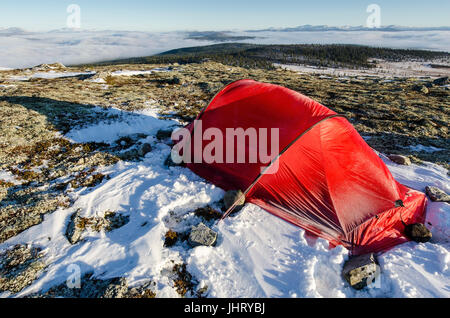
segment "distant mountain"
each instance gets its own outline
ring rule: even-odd
[[[285,28],[271,28],[255,30],[247,30],[247,32],[311,32],[334,31],[384,31],[388,32],[411,31],[450,31],[450,26],[434,27],[411,27],[391,25],[386,26],[382,26],[378,28],[370,28],[363,26],[339,26],[317,25],[302,25],[297,27]]]
[[[0,28],[0,36],[8,36],[24,35],[32,33],[23,29],[14,27],[10,27],[12,28]]]
[[[255,39],[257,37],[253,36],[248,36],[232,35],[232,32],[226,31],[219,32],[217,31],[196,31],[192,32],[188,32],[186,38],[186,39],[208,41],[217,42],[238,41]]]

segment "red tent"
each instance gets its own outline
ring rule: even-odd
[[[241,189],[246,194],[246,201],[252,203],[277,216],[304,229],[310,233],[328,240],[331,246],[343,245],[355,254],[382,251],[409,240],[404,236],[404,227],[401,220],[407,223],[424,222],[427,201],[425,195],[398,183],[380,158],[366,143],[347,119],[306,96],[283,87],[247,80],[242,80],[229,85],[214,97],[210,104],[197,118],[201,123],[200,131],[192,122],[187,128],[191,131],[191,146],[194,153],[194,140],[209,128],[216,128],[223,132],[225,145],[236,148],[245,146],[226,138],[226,128],[258,128],[279,128],[279,143],[276,156],[271,162],[241,163],[214,162],[188,163],[187,167],[200,176],[225,190]],[[256,150],[245,144],[247,155]],[[209,142],[203,142],[201,150],[207,146]]]

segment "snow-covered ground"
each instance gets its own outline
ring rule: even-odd
[[[139,71],[124,70],[116,71],[111,73],[112,76],[131,76],[144,75],[161,72],[166,72],[171,71],[167,68],[153,68],[155,69],[147,70],[137,70]]]
[[[434,235],[433,241],[425,244],[407,243],[388,251],[379,257],[382,270],[381,278],[372,288],[359,291],[352,290],[341,278],[341,270],[348,251],[341,247],[329,251],[327,242],[321,239],[313,240],[305,236],[304,231],[250,204],[235,216],[227,219],[213,227],[219,234],[218,246],[189,249],[185,243],[179,243],[172,248],[163,248],[164,236],[167,230],[184,231],[201,220],[191,213],[194,209],[219,201],[224,194],[222,190],[206,182],[186,168],[165,166],[164,162],[171,150],[169,146],[153,137],[159,129],[177,126],[177,121],[157,119],[157,111],[152,109],[134,114],[113,109],[112,113],[121,115],[118,121],[98,124],[68,133],[67,137],[76,142],[112,142],[120,136],[141,132],[150,135],[144,141],[152,144],[153,149],[141,162],[121,162],[100,170],[111,177],[92,189],[81,189],[73,192],[74,206],[68,209],[61,209],[45,217],[44,222],[1,244],[0,249],[19,243],[30,243],[41,246],[50,265],[34,283],[16,296],[21,296],[65,282],[71,273],[69,269],[72,264],[78,265],[82,272],[92,271],[97,278],[126,277],[131,286],[152,280],[157,283],[157,297],[178,297],[171,280],[172,261],[188,263],[188,269],[202,286],[208,286],[208,297],[450,297],[450,206],[445,203],[430,203],[427,217]],[[85,217],[102,215],[106,211],[117,211],[130,216],[130,223],[109,233],[89,233],[86,240],[71,246],[64,235],[70,217],[78,208]],[[427,185],[436,185],[450,193],[450,186],[445,169],[434,164],[401,166],[385,160],[397,180],[420,191]],[[6,298],[7,292],[0,295]]]
[[[450,76],[450,64],[444,62],[439,63],[447,67],[441,68],[432,68],[430,62],[404,61],[406,62],[388,62],[383,60],[377,59],[377,67],[372,69],[333,68],[329,67],[318,67],[307,65],[297,65],[275,64],[275,66],[301,73],[308,73],[317,74],[338,76],[342,77],[351,76],[380,77],[378,78],[408,77],[439,77]]]
[[[50,71],[46,72],[38,72],[25,76],[13,76],[9,77],[10,80],[17,81],[27,81],[33,78],[40,79],[52,79],[68,77],[75,77],[85,75],[94,75],[97,73],[95,72],[65,72]]]

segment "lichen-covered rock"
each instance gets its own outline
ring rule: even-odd
[[[69,198],[54,189],[43,189],[36,186],[16,186],[8,189],[7,193],[0,202],[0,243],[1,243],[29,228],[42,222],[44,214],[53,212],[60,207],[67,207],[71,204]]]
[[[127,282],[125,278],[119,278],[117,279],[107,286],[101,297],[102,298],[125,298],[128,291],[128,286]]]
[[[126,278],[118,277],[105,280],[94,278],[92,273],[85,273],[80,279],[80,284],[79,288],[75,287],[70,287],[65,283],[53,287],[46,291],[33,294],[29,297],[38,298],[53,298],[57,297],[70,298],[156,298],[156,293],[152,290],[154,287],[154,283],[149,282],[140,286],[129,288]]]
[[[79,215],[79,211],[78,211],[73,214],[72,214],[68,225],[66,229],[65,235],[68,240],[71,244],[75,244],[79,242],[81,240],[81,236],[83,232],[84,228],[80,225],[82,221],[82,219]]]
[[[237,200],[238,202],[233,212],[237,212],[243,208],[245,204],[245,196],[241,190],[232,190],[226,192],[223,199],[224,205],[225,210],[228,210]]]
[[[41,259],[43,255],[38,247],[31,247],[24,245],[17,245],[1,253],[0,254],[0,292],[7,291],[14,293],[19,292],[31,284],[39,275],[45,267],[45,263]]]
[[[115,229],[119,228],[123,226],[129,222],[129,216],[114,212],[110,211],[106,211],[103,217],[81,217],[79,214],[79,210],[72,215],[69,223],[67,227],[65,235],[71,244],[75,244],[79,242],[82,238],[82,234],[87,230],[98,232],[104,231],[109,232]]]
[[[217,238],[218,234],[212,230],[202,223],[200,223],[197,227],[193,226],[190,234],[188,240],[189,244],[193,247],[202,246],[214,246],[217,240]]]
[[[431,186],[427,186],[426,189],[426,193],[431,200],[435,202],[450,202],[450,195],[449,195],[445,192],[437,187]]]
[[[418,85],[413,88],[413,90],[421,93],[425,95],[429,93],[429,89],[424,85]]]
[[[378,264],[374,254],[367,254],[363,255],[357,256],[352,256],[344,265],[342,273],[345,280],[349,283],[352,288],[359,290],[373,283],[380,273],[380,268]]]
[[[405,165],[407,166],[411,165],[411,161],[408,157],[400,155],[392,154],[388,156],[389,159],[394,162],[401,165]]]

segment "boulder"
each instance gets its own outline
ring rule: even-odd
[[[118,154],[118,156],[121,160],[130,161],[136,160],[140,157],[139,155],[139,151],[136,149],[131,149],[131,150],[121,153]]]
[[[171,138],[173,131],[174,130],[166,129],[161,129],[157,132],[156,137],[158,140],[162,140],[171,139]]]
[[[429,93],[429,89],[424,85],[418,85],[420,86],[416,86],[412,89],[415,91],[425,94],[425,95]]]
[[[202,246],[214,246],[217,240],[217,238],[218,234],[212,230],[202,223],[200,223],[197,227],[193,226],[188,240],[189,244],[193,247]]]
[[[443,78],[439,78],[433,81],[433,84],[436,85],[441,86],[445,85],[450,84],[449,77],[441,77]]]
[[[245,204],[245,196],[241,190],[233,190],[226,192],[223,199],[224,205],[225,210],[228,210],[237,200],[238,202],[233,212],[237,212],[243,208]]]
[[[364,254],[366,255],[354,256],[350,257],[348,261],[344,265],[342,273],[344,278],[350,285],[353,289],[359,290],[373,283],[380,273],[380,268],[374,254]]]
[[[72,215],[69,223],[66,230],[65,235],[69,242],[73,245],[77,243],[81,240],[81,236],[84,230],[85,229],[79,225],[81,224],[83,219],[82,219],[79,214],[79,210],[73,214]]]
[[[429,229],[424,226],[426,225],[419,223],[415,224],[406,225],[405,228],[405,235],[410,239],[416,242],[421,243],[425,243],[430,241],[432,237],[432,233]]]
[[[152,148],[150,144],[149,143],[145,143],[143,144],[139,147],[138,152],[139,156],[143,157],[148,153],[152,151]]]
[[[411,161],[408,157],[400,155],[399,155],[392,154],[388,156],[389,159],[394,162],[401,165],[405,165],[407,166],[411,165]]]
[[[432,186],[427,186],[426,189],[426,193],[431,200],[435,202],[450,202],[450,195],[447,194],[447,193],[440,189],[436,187]]]

